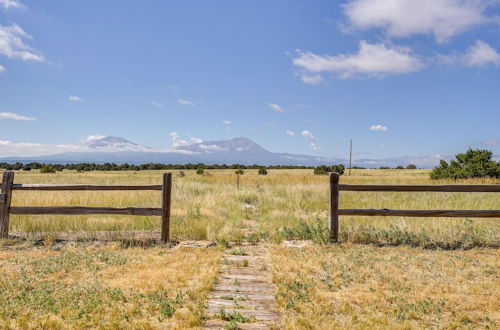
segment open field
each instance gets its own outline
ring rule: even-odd
[[[259,224],[259,235],[255,235],[255,239],[264,238],[276,242],[286,239],[311,239],[324,242],[327,235],[325,228],[327,213],[328,180],[326,176],[313,175],[311,170],[271,170],[268,176],[258,176],[256,170],[248,170],[240,179],[240,189],[236,188],[236,176],[232,170],[219,171],[208,171],[208,175],[200,176],[191,171],[185,171],[186,177],[176,176],[174,171],[171,232],[174,240],[191,239],[207,239],[221,242],[240,241],[242,237],[243,219],[256,219]],[[469,248],[475,246],[497,246],[500,240],[500,222],[495,219],[409,218],[393,217],[354,217],[342,216],[340,220],[340,237],[342,242],[388,244],[404,244],[414,246],[450,248]],[[341,192],[339,208],[448,209],[500,209],[500,200],[497,193],[377,192]],[[107,231],[145,230],[159,230],[159,217],[91,216],[32,216],[12,215],[11,219],[10,232]],[[14,191],[12,206],[65,206],[160,207],[160,192],[56,192]],[[106,184],[160,184],[162,172],[156,171],[124,172],[86,172],[80,173],[69,171],[47,174],[18,171],[15,178],[15,183]],[[340,182],[355,184],[413,184],[456,183],[448,181],[433,182],[428,177],[429,170],[353,170],[352,176],[342,175]],[[499,180],[466,180],[458,183],[498,183]]]
[[[276,299],[281,313],[280,328],[288,329],[383,328],[415,329],[422,328],[498,328],[500,324],[499,304],[500,226],[498,219],[340,217],[340,244],[324,244],[329,236],[326,227],[327,214],[328,178],[312,174],[312,170],[276,170],[265,176],[258,176],[256,171],[246,171],[237,190],[235,171],[211,171],[202,177],[188,170],[185,177],[174,176],[171,231],[173,240],[205,239],[217,242],[217,246],[202,248],[173,247],[150,241],[135,242],[124,239],[109,243],[84,242],[62,243],[56,240],[57,232],[85,233],[86,237],[97,231],[114,231],[120,235],[129,230],[159,230],[160,217],[92,216],[11,216],[10,232],[54,232],[41,241],[27,240],[3,240],[0,245],[0,323],[6,328],[129,328],[154,329],[167,327],[183,329],[200,327],[207,316],[204,310],[207,296],[224,261],[221,257],[224,246],[242,241],[250,218],[256,232],[246,238],[251,242],[263,241],[268,243],[273,281],[277,288]],[[452,209],[500,209],[498,193],[445,193],[341,192],[339,208]],[[160,192],[87,192],[14,191],[12,206],[65,206],[160,207]],[[16,172],[15,183],[106,184],[159,184],[162,172],[152,171],[130,172],[60,172],[52,175],[34,172]],[[457,182],[435,182],[428,180],[428,170],[354,170],[352,176],[341,176],[341,183],[366,184],[500,183],[492,180],[473,180]],[[301,248],[281,244],[286,240],[309,240]]]

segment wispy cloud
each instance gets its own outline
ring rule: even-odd
[[[313,85],[317,85],[323,83],[324,81],[320,74],[312,74],[314,75],[308,74],[301,74],[299,73],[298,75],[303,82],[309,84]]]
[[[275,127],[278,125],[275,123],[266,123],[265,125],[269,127]]]
[[[16,0],[0,0],[0,7],[2,7],[7,10],[12,9],[20,9],[24,8],[24,6],[20,1]]]
[[[171,137],[172,142],[172,146],[175,148],[189,145],[189,142],[183,139],[179,136],[177,132],[172,132],[168,135]]]
[[[284,110],[280,105],[271,103],[268,103],[268,106],[273,110],[277,112],[284,112]]]
[[[369,129],[373,131],[379,131],[384,132],[388,130],[388,128],[380,124],[376,124],[378,125],[371,125]]]
[[[328,72],[333,73],[344,79],[353,77],[357,75],[364,75],[369,77],[382,78],[388,75],[402,74],[406,74],[421,70],[425,66],[418,57],[413,54],[410,48],[383,44],[371,44],[365,41],[360,41],[358,52],[353,54],[341,54],[333,56],[327,55],[318,55],[308,51],[304,52],[298,50],[298,56],[293,59],[293,64],[307,72],[304,74]]]
[[[319,151],[322,149],[314,143],[310,143],[309,148],[314,151]]]
[[[308,130],[303,130],[301,133],[301,135],[310,139],[315,139],[314,135]]]
[[[190,140],[194,143],[198,143],[196,144],[203,143],[203,140],[199,138],[193,137],[190,138]]]
[[[164,108],[165,106],[165,104],[158,102],[153,101],[151,102],[152,106],[153,106],[157,108]]]
[[[9,26],[4,26],[0,25],[0,54],[1,54],[10,58],[16,58],[21,59],[25,61],[35,61],[42,62],[46,59],[41,55],[33,50],[30,46],[25,43],[25,40],[33,38],[24,31],[21,27],[16,24]]]
[[[0,112],[0,119],[5,119],[23,121],[33,121],[37,120],[36,118],[22,115],[16,113],[8,112]]]
[[[81,102],[84,100],[81,97],[73,95],[70,95],[68,98],[68,100],[75,102]]]
[[[4,68],[1,64],[0,66],[0,73],[6,71],[5,66]]]
[[[192,101],[180,98],[177,100],[179,104],[185,106],[189,106],[194,107],[195,105],[196,104]]]
[[[500,146],[500,140],[487,140],[489,141],[485,141],[484,144],[488,146]]]
[[[230,125],[233,123],[229,120],[223,120],[223,124],[226,125]]]
[[[364,30],[374,28],[379,28],[384,30],[389,37],[407,37],[422,34],[432,34],[438,42],[443,42],[457,34],[465,31],[477,25],[495,21],[485,15],[487,7],[497,5],[499,1],[480,0],[365,0],[352,0],[343,6],[344,12],[348,19],[350,28]]]
[[[293,131],[287,130],[286,133],[286,135],[291,136],[295,136],[295,132]]]

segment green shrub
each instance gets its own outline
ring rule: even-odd
[[[336,172],[340,174],[343,174],[345,170],[345,169],[344,165],[340,164],[336,165],[330,165],[332,166],[323,165],[317,166],[314,170],[314,174],[321,175],[327,174],[330,172]]]
[[[267,175],[268,173],[266,169],[264,168],[260,168],[258,172],[259,175]]]
[[[431,179],[443,179],[450,178],[455,179],[488,177],[493,178],[500,178],[500,162],[492,161],[492,152],[484,149],[474,149],[469,148],[465,153],[458,154],[455,156],[455,160],[451,160],[449,164],[442,159],[439,166],[433,169],[430,175]]]
[[[401,166],[398,166],[394,169],[404,169],[404,167],[400,165]]]
[[[405,168],[410,169],[417,169],[417,166],[414,164],[410,164]]]
[[[239,168],[235,171],[235,174],[241,175],[245,174],[244,173],[243,169]]]
[[[196,170],[196,174],[201,175],[205,174],[204,173],[204,169],[200,167],[201,168],[199,168]]]
[[[45,164],[45,166],[44,164],[40,170],[40,173],[55,173],[56,171],[56,169],[51,165]]]

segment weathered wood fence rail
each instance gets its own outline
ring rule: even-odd
[[[417,217],[456,217],[479,218],[500,218],[500,210],[402,210],[380,209],[338,209],[339,195],[340,191],[390,192],[500,192],[500,184],[492,185],[357,185],[339,184],[340,175],[337,173],[329,173],[329,188],[330,192],[329,203],[329,225],[331,240],[335,242],[338,241],[339,223],[339,215],[364,216],[394,216]]]
[[[42,184],[13,184],[14,172],[4,172],[1,188],[0,201],[0,237],[8,237],[9,227],[9,214],[37,215],[79,215],[102,214],[143,216],[161,216],[161,239],[164,243],[169,241],[172,179],[172,173],[164,173],[163,178],[163,184],[159,185],[68,185]],[[59,206],[37,207],[11,207],[12,193],[15,190],[57,191],[107,191],[126,190],[130,191],[147,190],[154,190],[162,192],[162,208],[136,208],[132,207],[124,208],[98,207],[91,207],[73,206],[69,207]]]

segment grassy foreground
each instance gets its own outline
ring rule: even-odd
[[[121,248],[118,244],[98,245],[70,245],[58,250],[51,249],[51,242],[46,242],[47,247],[19,246],[6,246],[9,242],[3,242],[0,251],[0,326],[6,329],[74,329],[91,328],[114,329],[157,329],[162,328],[183,329],[201,326],[204,309],[204,300],[218,272],[220,249],[207,247],[203,249],[154,247],[148,248]]]
[[[448,251],[403,247],[378,247],[346,244],[333,246],[311,246],[303,248],[277,246],[271,249],[274,278],[278,288],[277,299],[282,311],[284,328],[291,329],[377,329],[470,328],[497,329],[500,325],[500,284],[498,280],[500,265],[500,252],[496,249],[475,249],[464,251]]]
[[[236,176],[232,170],[208,171],[207,175],[200,176],[191,171],[185,171],[186,177],[174,176],[171,231],[174,239],[206,239],[221,242],[242,240],[243,219],[254,219],[258,221],[260,233],[254,238],[279,242],[285,239],[310,239],[324,243],[328,235],[326,230],[328,185],[326,176],[314,175],[311,170],[271,170],[267,176],[258,176],[256,170],[246,172],[241,176],[239,190],[236,185]],[[494,219],[410,218],[392,217],[340,217],[340,237],[343,242],[405,245],[445,249],[468,248],[483,246],[498,247],[500,240],[500,222]],[[425,192],[409,193],[387,192],[341,192],[339,208],[447,209],[500,209],[500,200],[497,193],[447,193]],[[11,216],[11,232],[106,231],[159,230],[159,217],[95,216],[18,216]],[[41,206],[58,205],[63,206],[160,207],[160,192],[65,192],[15,191],[12,206]],[[122,172],[84,172],[66,171],[53,174],[18,171],[15,178],[15,183],[157,184],[161,182],[161,171]],[[444,181],[440,182],[430,181],[428,170],[353,170],[352,176],[342,175],[340,183],[365,184],[388,184],[499,183],[500,180],[469,180],[457,182]]]

